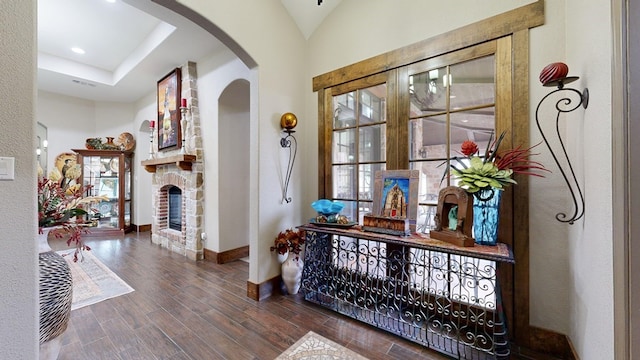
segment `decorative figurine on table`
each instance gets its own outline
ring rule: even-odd
[[[429,236],[434,239],[445,241],[460,246],[468,247],[476,245],[472,236],[473,218],[473,200],[469,194],[462,188],[455,186],[444,187],[439,193],[437,211],[435,218],[436,228],[431,231]]]

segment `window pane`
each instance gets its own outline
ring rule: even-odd
[[[420,161],[420,162],[411,162],[411,169],[420,170],[420,187],[418,191],[418,200],[419,204],[427,204],[436,205],[438,196],[440,190],[448,185],[447,181],[449,177],[444,174],[448,172],[448,167],[446,161]]]
[[[359,185],[359,200],[373,200],[374,185],[374,181],[375,173],[382,170],[385,170],[386,166],[384,163],[379,163],[375,164],[364,164],[359,166],[360,170]]]
[[[364,215],[366,215],[372,213],[373,209],[373,202],[371,201],[360,201],[358,206],[359,215],[358,220],[360,224],[362,224]]]
[[[355,199],[356,195],[356,188],[357,184],[355,171],[356,167],[353,165],[333,165],[333,198],[344,199]]]
[[[386,125],[384,124],[362,127],[359,130],[360,139],[359,140],[359,162],[381,161],[385,161],[386,157]]]
[[[352,163],[356,161],[355,157],[356,129],[352,129],[342,130],[333,132],[333,162],[339,164],[348,163]]]
[[[450,108],[453,110],[485,105],[494,104],[495,100],[495,58],[493,55],[453,65],[450,68],[450,86]]]
[[[484,154],[489,140],[495,129],[495,107],[489,107],[487,108],[457,113],[452,113],[450,118],[451,124],[451,156],[461,156],[460,151],[460,146],[464,140],[469,140],[474,141],[478,146],[481,154]]]
[[[358,219],[356,202],[354,201],[340,201],[345,205],[343,209],[340,213],[342,215],[347,216],[350,221],[357,221]]]
[[[386,84],[382,84],[360,90],[360,114],[359,123],[360,125],[387,121],[386,120],[386,103],[387,91]]]
[[[409,120],[409,140],[411,145],[410,149],[410,160],[429,159],[447,159],[446,146],[447,135],[446,124],[446,115],[433,116]]]
[[[428,233],[435,228],[435,220],[434,218],[437,211],[437,206],[431,205],[418,205],[418,214],[416,222],[416,233]]]
[[[355,100],[354,101],[355,92],[350,92],[345,94],[339,95],[333,97],[334,124],[334,128],[338,128],[351,127],[356,125]]]
[[[411,107],[410,112],[410,117],[422,116],[439,112],[442,112],[446,110],[447,99],[446,94],[447,68],[444,67],[420,73],[409,76],[409,90]]]

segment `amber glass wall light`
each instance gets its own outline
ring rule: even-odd
[[[289,157],[283,191],[283,202],[291,202],[292,198],[287,196],[288,187],[297,151],[297,141],[293,134],[296,130],[292,130],[297,126],[297,117],[293,113],[287,112],[281,116],[280,124],[283,132],[287,134],[285,137],[280,139],[280,144],[282,148],[289,148]]]

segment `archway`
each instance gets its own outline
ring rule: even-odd
[[[227,252],[243,253],[243,248],[248,250],[250,239],[250,223],[248,215],[250,211],[250,145],[248,139],[250,128],[250,83],[245,80],[235,80],[224,89],[219,99],[218,108],[218,152],[219,156],[218,167],[219,240],[219,251]]]

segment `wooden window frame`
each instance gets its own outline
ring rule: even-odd
[[[544,24],[544,0],[535,2],[408,46],[317,76],[313,78],[313,89],[318,95],[318,197],[324,198],[332,194],[331,190],[332,96],[351,87],[362,88],[368,85],[366,79],[375,75],[384,76],[388,87],[387,118],[387,170],[398,168],[408,163],[408,152],[399,151],[398,140],[407,138],[406,127],[396,125],[399,119],[408,118],[407,109],[400,109],[398,104],[403,102],[397,99],[405,95],[397,89],[408,89],[408,65],[450,53],[489,41],[496,41],[496,104],[507,104],[507,106],[496,106],[496,129],[505,130],[511,134],[505,146],[517,144],[525,147],[529,145],[529,29],[539,26]],[[536,339],[540,330],[529,325],[530,300],[529,281],[529,188],[527,176],[516,176],[517,186],[509,188],[502,209],[512,215],[501,219],[501,234],[512,248],[516,265],[500,266],[502,293],[511,338],[519,345],[536,348]],[[397,134],[389,134],[390,129],[397,129]],[[498,89],[509,89],[512,91],[502,91]]]

